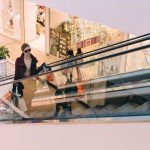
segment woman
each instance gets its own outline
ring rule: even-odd
[[[29,45],[30,44],[25,43],[23,44],[22,44],[21,48],[22,52],[21,56],[16,59],[15,66],[15,75],[14,79],[16,80],[30,76],[38,74],[42,69],[43,65],[45,65],[45,63],[43,63],[37,70],[37,66],[36,66],[38,61],[31,53],[31,49]]]
[[[29,44],[25,43],[21,46],[22,53],[21,56],[16,59],[15,66],[15,75],[14,80],[16,80],[28,77],[34,75],[38,74],[41,70],[42,72],[43,67],[45,64],[44,62],[37,70],[37,64],[38,60],[31,54],[31,49]],[[27,79],[20,82],[19,82],[13,85],[13,93],[16,89],[16,84],[18,87],[18,92],[24,99],[26,103],[28,112],[30,111],[31,107],[32,100],[34,93],[36,89],[36,81],[33,79]]]

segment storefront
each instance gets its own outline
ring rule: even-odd
[[[60,57],[64,55],[65,57],[65,52],[66,48],[72,48],[75,52],[78,47],[82,48],[84,52],[90,51],[95,49],[116,43],[126,39],[127,38],[127,34],[118,30],[109,28],[109,27],[100,24],[75,16],[58,12],[57,12],[58,16],[56,16],[56,11],[52,10],[51,11],[51,18],[50,22],[54,23],[50,27],[51,34],[50,35],[51,39],[53,42],[50,49],[52,54],[56,54],[56,51],[55,53],[53,52],[56,48],[59,54],[60,52]],[[58,21],[55,19],[60,17],[61,15],[61,22],[59,19],[59,23],[58,25]]]
[[[90,51],[106,46],[122,41],[128,39],[128,34],[123,32],[116,29],[113,29],[103,25],[75,16],[59,12],[55,12],[57,11],[51,9],[50,14],[51,14],[50,21],[52,25],[50,27],[50,53],[54,55],[63,58],[67,57],[66,56],[66,50],[71,48],[74,52],[75,55],[77,48],[81,48],[83,52],[86,52]],[[94,70],[89,73],[95,76],[99,75],[102,76],[115,74],[121,72],[125,71],[124,62],[125,56],[121,56],[119,57],[118,57],[94,63],[91,64],[91,69],[93,69]],[[100,57],[102,55],[97,55],[83,60],[85,61],[96,58]],[[87,65],[88,70],[89,69],[90,65]],[[58,20],[55,19],[58,18]]]

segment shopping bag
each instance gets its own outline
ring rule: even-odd
[[[3,96],[6,100],[11,101],[12,96],[12,92],[8,91],[10,92],[5,93]]]
[[[83,85],[79,84],[77,84],[77,89],[78,93],[84,93],[85,92],[84,89]]]
[[[22,98],[20,98],[18,102],[19,102],[19,107],[23,112],[27,111],[27,107],[24,99]]]
[[[54,74],[52,73],[48,73],[46,76],[47,81],[48,81],[51,82],[49,81],[54,81]]]

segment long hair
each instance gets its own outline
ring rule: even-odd
[[[28,47],[30,48],[30,45],[27,43],[23,43],[21,47],[21,49],[23,52],[25,48]]]

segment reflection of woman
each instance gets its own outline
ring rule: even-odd
[[[36,65],[38,61],[31,53],[31,49],[29,45],[30,44],[24,43],[21,47],[22,52],[21,56],[16,59],[15,66],[15,75],[14,79],[17,80],[23,78],[29,77],[30,76],[35,75],[41,71],[43,67],[43,65],[37,69]],[[23,97],[26,103],[28,111],[30,111],[31,107],[32,97],[33,99],[34,92],[36,89],[36,81],[33,79],[27,79],[22,81],[24,88],[22,94]],[[20,91],[20,90],[21,89],[17,90]]]

